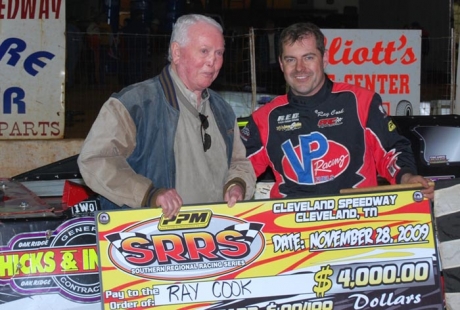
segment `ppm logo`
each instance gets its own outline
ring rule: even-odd
[[[162,231],[166,231],[180,229],[182,230],[187,229],[206,228],[209,224],[212,217],[212,210],[202,210],[198,211],[182,211],[176,216],[170,219],[165,218],[162,214],[158,227],[158,230]]]

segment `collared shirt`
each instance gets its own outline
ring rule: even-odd
[[[208,103],[209,99],[209,94],[207,90],[208,89],[204,89],[201,94],[201,98],[199,103],[198,99],[195,93],[189,90],[178,76],[176,72],[170,67],[169,66],[169,71],[172,78],[177,88],[182,94],[189,103],[199,112],[201,112],[205,105]]]
[[[170,73],[173,80],[180,109],[179,119],[174,144],[176,171],[176,190],[183,199],[185,204],[190,204],[223,201],[223,189],[227,179],[228,165],[227,167],[226,145],[217,126],[214,116],[209,106],[209,95],[206,89],[202,92],[201,100],[199,103],[196,96],[193,92],[187,89],[174,70],[169,67]],[[205,152],[203,146],[203,135],[206,133],[211,136],[211,147]],[[198,113],[201,113],[207,117],[209,126],[205,131],[202,125]],[[199,105],[200,111],[196,110]]]

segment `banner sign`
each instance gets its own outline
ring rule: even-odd
[[[0,89],[0,140],[7,139],[21,140],[26,139],[51,139],[64,138],[64,107],[65,37],[65,0],[28,0],[26,1],[0,1],[0,79],[2,83]]]
[[[331,79],[338,82],[344,82],[357,85],[374,91],[380,94],[387,113],[391,115],[420,115],[421,39],[421,30],[361,29],[322,29],[327,41],[326,47],[329,52],[328,65],[325,71]]]
[[[241,202],[231,209],[222,204],[183,207],[176,217],[167,220],[158,209],[113,210],[96,213],[97,242],[99,257],[102,305],[103,309],[289,309],[428,309],[443,309],[438,260],[432,223],[431,205],[418,190],[296,199]]]
[[[71,309],[91,310],[100,309],[100,287],[98,257],[96,243],[96,230],[94,217],[87,216],[69,219],[55,218],[29,218],[25,220],[2,220],[0,234],[2,243],[0,247],[0,309],[37,309],[38,304],[46,305],[46,309],[52,310]],[[10,200],[22,201],[14,197]]]

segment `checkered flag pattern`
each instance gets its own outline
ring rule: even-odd
[[[444,282],[445,301],[447,310],[453,310],[460,309],[460,218],[460,184],[439,189],[441,183],[437,182],[436,186],[434,204],[434,212],[437,231],[438,245]],[[447,181],[447,185],[451,184]]]
[[[127,256],[129,253],[124,252],[121,246],[122,241],[128,238],[136,237],[144,239],[148,241],[149,241],[149,239],[147,235],[135,232],[123,232],[119,233],[115,233],[108,235],[104,236],[119,252],[125,256]]]
[[[238,238],[235,239],[242,241],[243,241],[249,245],[252,243],[258,233],[259,233],[263,226],[263,224],[259,223],[243,223],[241,224],[237,224],[227,227],[226,230],[234,230],[239,232],[242,236]]]

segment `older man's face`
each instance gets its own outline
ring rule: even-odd
[[[178,75],[189,90],[194,91],[201,91],[210,86],[218,75],[223,63],[223,57],[225,48],[223,35],[218,29],[205,23],[198,23],[190,27],[188,34],[189,40],[187,44],[181,47],[176,44],[172,47],[172,60],[176,68]]]

